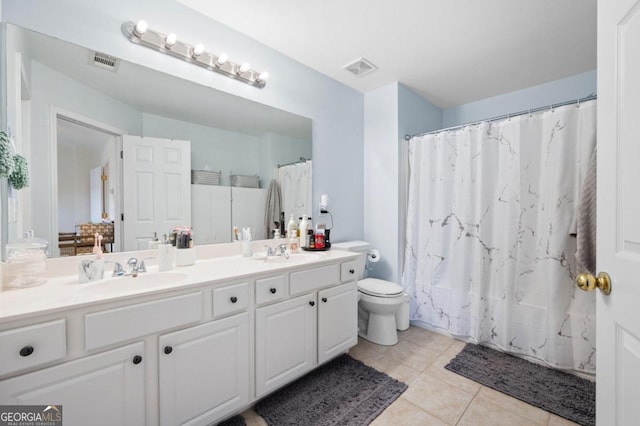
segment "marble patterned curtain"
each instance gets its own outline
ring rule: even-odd
[[[414,138],[409,143],[409,182],[407,232],[403,285],[411,298],[411,320],[479,343],[488,343],[505,351],[530,356],[555,367],[595,372],[595,295],[576,288],[576,239],[571,234],[582,182],[595,144],[596,130],[596,100],[535,113]]]
[[[282,197],[282,207],[285,214],[285,225],[289,219],[291,213],[296,221],[305,214],[311,216],[312,212],[312,160],[306,161],[280,167],[277,170],[278,181],[280,185]]]

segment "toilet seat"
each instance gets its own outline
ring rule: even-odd
[[[372,278],[366,278],[358,281],[358,289],[363,293],[371,296],[380,297],[397,297],[403,293],[401,286],[392,282],[384,280]]]

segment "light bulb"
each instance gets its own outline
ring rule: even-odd
[[[227,62],[228,58],[226,54],[225,53],[221,53],[218,57],[216,61],[215,65],[219,67],[223,65]]]
[[[148,28],[148,24],[143,20],[139,20],[141,21],[138,21],[134,28],[134,34],[139,37],[140,37],[146,32]]]
[[[244,62],[240,67],[238,71],[240,73],[244,73],[248,71],[250,66],[247,62]]]
[[[202,44],[198,44],[193,48],[192,55],[193,57],[197,57],[201,55],[202,54],[204,50],[204,46]]]
[[[165,46],[170,48],[170,47],[174,46],[177,40],[177,37],[175,33],[171,33],[167,35],[165,41]]]
[[[257,80],[259,82],[265,82],[269,77],[269,73],[265,71],[263,71],[258,75]]]

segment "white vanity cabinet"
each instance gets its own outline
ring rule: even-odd
[[[290,294],[303,293],[290,299],[256,309],[256,397],[260,397],[345,351],[357,343],[357,287],[355,281],[340,284],[340,264],[336,264],[290,273]]]
[[[131,425],[145,425],[145,356],[143,343],[137,343],[126,346],[9,379],[0,382],[0,403],[4,405],[10,404],[31,405],[63,405],[63,420],[65,425],[102,425],[109,426],[122,424]]]
[[[249,401],[249,325],[248,314],[244,312],[233,316],[160,336],[159,341],[159,404],[161,425],[209,424],[246,405]]]
[[[69,278],[39,287],[33,292],[0,294],[0,306],[10,306],[22,294],[48,301],[46,296],[59,297],[59,305],[49,304],[47,310],[8,314],[0,310],[0,405],[62,405],[64,425],[205,425],[214,424],[247,408],[260,398],[346,351],[357,343],[357,291],[355,279],[348,272],[353,254],[336,251],[307,264],[300,260],[266,262],[234,256],[210,262],[199,262],[183,270],[194,276],[181,283],[128,294],[108,287],[110,281],[96,282],[96,297],[83,300],[83,294],[91,294],[91,285],[69,284]]]
[[[272,305],[256,309],[256,396],[260,397],[310,370],[316,363],[317,336],[316,332],[317,318],[316,297],[315,293],[311,293]]]
[[[357,344],[357,286],[356,281],[342,285],[318,291],[318,364],[323,363],[346,351]]]

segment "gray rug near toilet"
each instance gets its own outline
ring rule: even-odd
[[[266,421],[270,425],[276,426],[293,425],[317,426],[342,425],[367,425],[407,389],[407,385],[392,378],[345,354],[309,373],[291,384],[258,402],[255,409]]]
[[[574,375],[535,364],[524,359],[501,352],[483,346],[468,344],[445,368],[477,382],[530,404],[585,426],[595,425],[595,383],[591,381]]]

